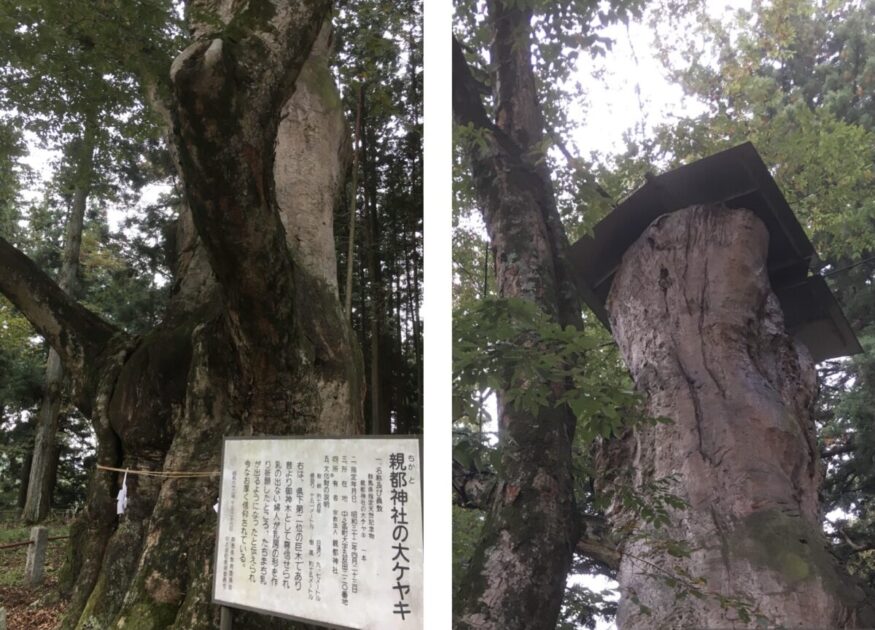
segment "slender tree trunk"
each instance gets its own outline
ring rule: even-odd
[[[31,450],[24,455],[22,462],[22,467],[19,473],[19,480],[20,484],[17,501],[17,507],[23,509],[27,498],[30,472],[33,456],[33,451]]]
[[[345,313],[347,320],[351,322],[353,283],[355,242],[357,207],[359,157],[361,149],[361,118],[364,96],[364,85],[360,84],[358,90],[355,127],[353,139],[353,150],[352,173],[350,191],[348,226],[348,238],[346,279],[344,296],[345,302]]]
[[[367,195],[365,201],[366,213],[365,236],[365,245],[367,260],[370,316],[369,323],[370,365],[369,394],[373,430],[374,434],[386,434],[391,433],[384,410],[383,399],[383,384],[381,378],[381,350],[380,345],[382,329],[382,293],[378,278],[376,248],[373,218],[374,208],[368,204]]]
[[[383,388],[381,364],[381,338],[383,330],[383,312],[384,308],[380,266],[379,239],[376,216],[377,196],[377,175],[373,148],[366,123],[363,135],[366,140],[362,145],[363,181],[364,196],[363,205],[365,211],[364,220],[364,251],[366,259],[368,281],[367,292],[369,311],[369,341],[370,355],[368,396],[371,416],[371,433],[376,434],[390,434],[391,430],[383,399]]]
[[[875,620],[860,607],[866,597],[830,556],[821,528],[818,494],[823,476],[811,410],[817,384],[809,352],[784,333],[782,312],[766,275],[768,233],[763,223],[748,210],[696,206],[658,218],[626,253],[613,282],[607,305],[615,338],[638,387],[646,396],[649,415],[671,417],[673,424],[642,428],[603,446],[599,461],[612,481],[606,489],[618,491],[627,484],[641,491],[655,480],[672,478],[671,491],[689,502],[689,508],[672,513],[673,523],[659,531],[638,520],[618,498],[606,513],[617,531],[628,531],[618,576],[622,594],[617,621],[621,629],[665,627],[746,627],[744,605],[780,627],[837,628],[871,626]],[[705,597],[677,598],[678,584],[702,578]],[[692,551],[680,556],[663,542],[666,536],[681,540]],[[742,604],[725,605],[728,597]],[[615,473],[629,469],[628,477]],[[652,612],[643,615],[641,604]]]
[[[51,505],[54,474],[52,467],[56,465],[58,421],[63,398],[64,382],[64,370],[58,353],[50,347],[46,366],[44,396],[38,411],[32,463],[30,469],[27,497],[22,514],[23,520],[28,523],[36,523],[42,521],[48,513]],[[91,187],[95,141],[94,122],[89,118],[77,149],[76,171],[73,176],[74,191],[67,223],[59,286],[72,295],[76,294],[81,242],[84,223],[84,216]]]
[[[561,326],[581,326],[580,308],[566,258],[567,240],[559,218],[549,172],[536,153],[544,132],[530,56],[532,11],[493,0],[488,3],[488,23],[493,34],[490,65],[495,68],[495,122],[488,117],[458,41],[453,46],[453,109],[457,122],[478,128],[488,147],[472,145],[468,152],[475,188],[493,249],[498,292],[503,297],[530,300]],[[555,627],[578,534],[572,475],[572,445],[576,419],[566,406],[546,406],[534,414],[505,405],[499,395],[499,426],[502,458],[496,488],[481,537],[455,602],[456,628],[550,630]],[[561,385],[553,384],[555,395],[561,395]]]

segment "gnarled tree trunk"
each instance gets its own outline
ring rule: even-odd
[[[638,388],[646,395],[649,414],[670,417],[675,423],[638,429],[601,449],[601,465],[614,471],[631,470],[629,478],[611,476],[614,490],[627,483],[639,490],[655,480],[673,477],[670,490],[690,503],[688,509],[674,511],[672,524],[657,532],[616,501],[607,512],[613,526],[631,533],[624,545],[618,578],[622,594],[617,620],[619,628],[690,627],[747,627],[737,606],[722,607],[720,597],[736,598],[781,627],[855,627],[874,623],[860,608],[864,596],[827,552],[817,498],[823,473],[810,409],[817,383],[809,352],[785,333],[781,308],[771,289],[766,270],[768,234],[764,224],[749,210],[697,205],[656,219],[626,253],[616,274],[607,303],[613,332]],[[704,597],[676,598],[677,589],[661,579],[668,577],[682,582],[705,578]],[[667,536],[684,542],[692,552],[687,557],[672,555],[661,542]],[[633,597],[652,612],[645,615]]]
[[[131,338],[77,305],[8,243],[0,240],[0,286],[58,351],[73,380],[76,404],[92,418],[98,437],[98,462],[106,466],[157,471],[214,471],[219,469],[222,435],[356,434],[362,432],[361,363],[351,328],[343,315],[337,289],[332,220],[348,157],[348,137],[338,94],[328,67],[328,3],[253,3],[231,7],[223,2],[199,2],[191,15],[215,18],[191,25],[196,41],[178,57],[171,71],[177,154],[188,203],[178,220],[176,278],[165,319],[152,332]],[[61,584],[71,598],[64,628],[204,629],[218,626],[218,609],[210,603],[218,478],[173,479],[128,475],[128,508],[121,518],[114,514],[121,474],[96,471],[85,512],[74,524]],[[289,627],[289,622],[235,610],[235,628]]]

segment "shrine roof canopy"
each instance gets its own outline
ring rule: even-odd
[[[751,210],[763,221],[769,232],[768,276],[782,307],[787,330],[808,347],[815,361],[860,353],[862,349],[834,296],[821,276],[809,274],[819,263],[814,248],[753,144],[748,142],[660,175],[648,178],[647,182],[621,202],[613,211],[595,226],[593,233],[578,240],[571,248],[571,260],[582,297],[605,326],[609,327],[605,304],[612,281],[625,252],[654,220],[664,214],[696,204],[724,204],[730,208],[745,208]]]

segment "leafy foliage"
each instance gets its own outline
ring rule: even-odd
[[[618,377],[622,372],[613,342],[607,341],[601,330],[593,328],[584,333],[570,326],[564,328],[552,321],[533,302],[512,298],[487,298],[459,311],[454,318],[454,381],[460,396],[454,407],[460,411],[470,399],[464,392],[483,389],[503,392],[503,403],[534,414],[543,406],[568,405],[578,419],[578,430],[584,443],[595,437],[617,435],[631,422],[640,401],[628,378],[604,379],[607,371]],[[567,389],[557,384],[570,383]]]

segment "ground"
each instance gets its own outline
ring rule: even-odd
[[[64,611],[64,601],[58,601],[56,596],[57,574],[63,562],[66,547],[64,539],[49,542],[45,568],[45,579],[41,587],[29,588],[24,585],[24,574],[27,546],[9,549],[0,549],[0,607],[5,608],[7,616],[7,630],[53,630],[58,626]],[[29,540],[30,528],[14,521],[0,523],[0,545]],[[46,523],[50,537],[65,536],[68,532],[68,526],[62,521],[54,521]]]

